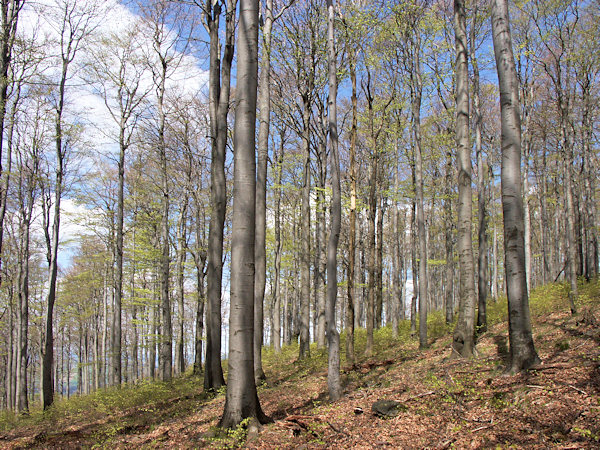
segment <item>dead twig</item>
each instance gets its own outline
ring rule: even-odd
[[[433,391],[427,391],[429,392],[422,393],[415,396],[410,397],[405,401],[415,400],[413,399],[421,398],[426,396],[435,394],[437,392]]]
[[[345,431],[337,429],[332,423],[327,421],[327,423],[331,429],[335,432],[339,434],[342,434],[349,437],[351,435],[345,432]]]
[[[578,392],[582,394],[583,395],[588,396],[588,394],[584,391],[574,386],[569,384],[568,386]]]

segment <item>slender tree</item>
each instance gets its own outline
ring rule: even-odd
[[[459,193],[458,206],[458,237],[459,275],[459,317],[454,331],[452,348],[453,354],[468,357],[473,356],[475,349],[475,293],[474,266],[472,242],[472,176],[471,153],[469,141],[469,95],[466,20],[465,5],[463,0],[454,0],[454,24],[456,43],[456,134],[458,169],[458,189]]]
[[[45,410],[54,402],[54,386],[52,380],[52,376],[54,360],[54,307],[56,299],[56,290],[58,271],[58,251],[60,231],[61,203],[63,192],[64,167],[68,141],[65,137],[65,126],[63,116],[65,108],[65,100],[69,70],[79,51],[85,38],[94,30],[97,25],[94,21],[97,17],[99,5],[92,2],[83,7],[80,1],[74,0],[61,0],[57,3],[59,16],[55,18],[60,41],[59,65],[60,71],[54,108],[55,120],[55,177],[52,227],[49,231],[49,208],[44,215],[48,218],[45,230],[47,244],[48,274],[45,322],[44,345],[42,368],[42,403]]]
[[[527,369],[540,361],[535,349],[532,334],[525,268],[524,249],[524,227],[521,168],[521,132],[520,111],[518,95],[518,82],[512,47],[507,0],[494,0],[492,4],[492,25],[493,43],[500,90],[502,163],[501,172],[502,205],[504,221],[504,230],[505,266],[509,320],[510,363],[507,368],[511,373]]]
[[[235,19],[236,0],[226,0],[224,49],[222,60],[219,33],[222,3],[218,1],[207,0],[203,9],[205,25],[210,38],[209,97],[211,156],[211,215],[209,229],[207,260],[206,357],[204,379],[204,389],[215,390],[225,384],[221,363],[221,309],[223,258],[223,239],[226,205],[225,157],[227,138],[227,119],[229,108],[231,70],[234,53]]]

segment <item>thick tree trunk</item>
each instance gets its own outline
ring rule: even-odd
[[[472,176],[471,153],[469,141],[469,113],[467,43],[465,9],[464,0],[454,0],[454,24],[456,43],[456,134],[458,169],[458,245],[459,267],[459,318],[453,336],[452,355],[468,358],[474,356],[475,346],[475,280],[472,241]]]
[[[334,21],[335,17],[333,0],[327,0],[328,18],[328,72],[329,96],[328,100],[329,122],[330,160],[331,171],[332,197],[330,221],[330,233],[327,248],[327,291],[326,314],[328,353],[328,387],[330,399],[334,402],[341,397],[342,391],[340,377],[340,340],[336,325],[337,275],[337,251],[341,227],[341,205],[340,166],[338,152],[337,109],[337,82],[335,41],[334,32]]]
[[[230,295],[231,302],[229,336],[228,384],[224,411],[219,425],[225,427],[236,427],[244,418],[253,418],[263,423],[267,421],[259,402],[254,377],[255,373],[253,345],[254,306],[255,208],[256,177],[255,148],[254,142],[255,134],[258,59],[258,0],[241,0],[239,21],[237,83],[238,91],[235,115],[234,144],[234,196],[232,232],[231,290]]]
[[[505,268],[508,300],[510,355],[511,359],[508,369],[512,372],[523,370],[539,362],[533,342],[524,263],[524,224],[520,166],[521,162],[521,135],[517,79],[509,25],[507,0],[495,0],[492,4],[492,27],[494,50],[499,81],[501,112],[502,144],[502,159],[501,176],[505,247]]]

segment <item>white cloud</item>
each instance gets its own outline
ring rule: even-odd
[[[82,60],[74,61],[71,71],[73,75],[69,80],[67,87],[67,104],[65,113],[67,120],[77,117],[78,121],[86,125],[84,129],[83,141],[92,146],[99,152],[106,154],[116,151],[117,125],[109,113],[103,99],[94,93],[94,88],[85,82]],[[64,0],[39,0],[34,3],[26,2],[19,23],[20,31],[26,35],[36,37],[41,43],[43,38],[57,43],[58,33],[58,26],[54,21],[52,11],[58,12],[58,5],[63,4]],[[61,246],[59,256],[59,261],[63,267],[70,264],[73,253],[77,246],[76,237],[90,232],[82,223],[87,215],[91,217],[99,212],[77,204],[71,198],[63,198],[61,204]],[[124,33],[135,27],[141,27],[139,17],[116,0],[77,0],[78,8],[82,9],[94,5],[101,6],[106,15],[94,25],[96,37],[113,33]],[[198,59],[190,55],[183,55],[179,67],[174,70],[167,85],[167,89],[178,89],[186,95],[196,95],[206,83],[208,76],[207,72],[202,70]],[[45,68],[45,75],[55,78],[59,74],[60,64],[55,64]],[[59,55],[60,48],[58,43],[47,52],[51,55]],[[140,43],[141,48],[151,48],[150,35],[145,42]],[[149,85],[152,79],[148,73],[143,82]],[[82,49],[77,57],[86,57]],[[94,162],[84,163],[83,167],[91,166]],[[41,231],[41,222],[34,227]]]

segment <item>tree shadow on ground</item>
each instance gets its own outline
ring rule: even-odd
[[[495,344],[497,348],[497,352],[504,366],[508,365],[510,361],[510,355],[508,347],[508,342],[506,336],[502,335],[495,335],[493,339]]]

